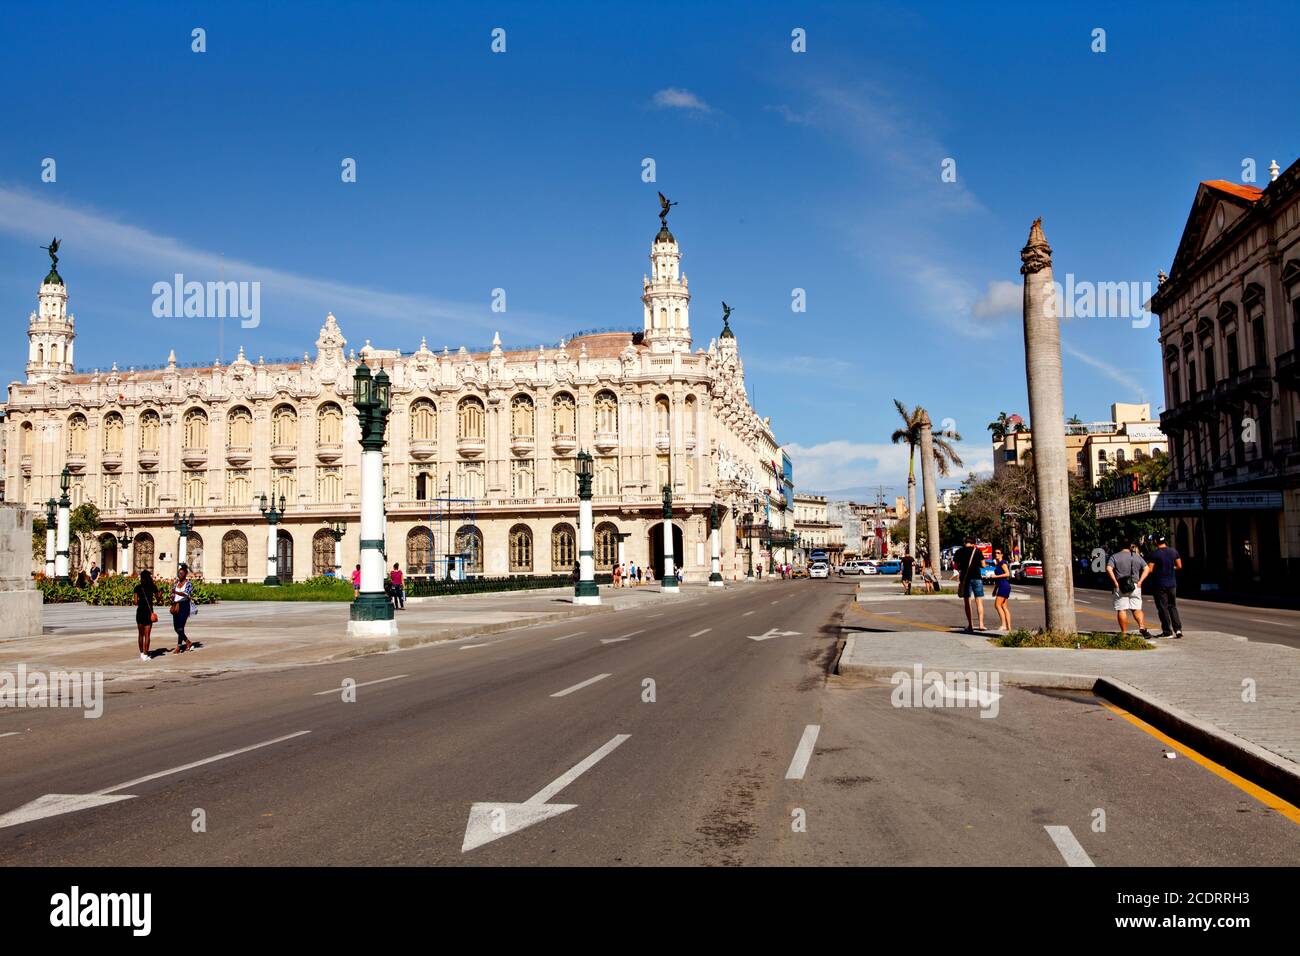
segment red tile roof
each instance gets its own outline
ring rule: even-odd
[[[1212,181],[1203,181],[1202,185],[1233,195],[1251,202],[1257,201],[1263,194],[1263,190],[1252,186],[1244,185],[1222,180],[1214,180]]]

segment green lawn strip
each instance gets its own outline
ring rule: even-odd
[[[990,643],[996,646],[1014,648],[1026,647],[1080,649],[1129,650],[1151,650],[1153,646],[1139,635],[1133,633],[1122,635],[1116,632],[1087,631],[1074,634],[1019,629],[990,639]]]

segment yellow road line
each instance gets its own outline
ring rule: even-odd
[[[1103,701],[1103,706],[1183,755],[1226,781],[1300,826],[1300,808],[1290,803],[1171,738],[1138,717],[1111,703]]]
[[[860,605],[855,602],[851,606],[860,613],[880,619],[886,622],[899,622],[930,630],[946,633],[952,633],[951,628],[913,620],[892,615],[877,614],[863,609]]]

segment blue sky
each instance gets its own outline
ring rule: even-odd
[[[1207,4],[927,4],[483,4],[347,4],[8,4],[1,15],[0,302],[12,347],[0,352],[6,382],[22,375],[24,329],[46,261],[40,246],[56,233],[78,327],[78,367],[160,363],[174,346],[180,361],[302,354],[332,308],[352,346],[483,345],[498,328],[506,345],[551,342],[581,328],[638,326],[640,281],[657,223],[657,188],[681,203],[670,216],[691,282],[695,344],[705,346],[720,326],[719,299],[729,301],[756,403],[793,450],[796,485],[817,490],[902,486],[906,461],[888,442],[895,397],[955,421],[969,465],[990,467],[987,423],[1001,410],[1027,412],[1018,306],[1019,252],[1033,218],[1042,214],[1060,280],[1147,282],[1171,262],[1198,180],[1241,178],[1243,158],[1288,166],[1298,155],[1292,110],[1300,13],[1285,3],[1252,21]],[[1104,419],[1111,401],[1163,401],[1155,328],[1095,317],[1064,324],[1066,411]],[[261,280],[261,326],[153,317],[151,285],[180,271],[189,279],[215,279]],[[357,160],[357,183],[340,182],[343,158]],[[207,53],[191,52],[192,28],[206,29]],[[506,289],[508,312],[490,311],[492,289]],[[41,182],[43,158],[57,160],[57,182]],[[791,311],[792,289],[806,289],[807,312]],[[792,52],[792,29],[806,30],[807,53]],[[506,53],[490,52],[495,27],[506,30]],[[656,160],[656,183],[641,181],[643,158]],[[1092,53],[1093,29],[1106,30],[1106,53]],[[946,158],[956,160],[957,182],[940,181]]]

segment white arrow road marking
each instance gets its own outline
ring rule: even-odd
[[[388,677],[355,684],[352,689],[363,687],[386,682],[407,677],[408,675],[395,675],[397,676]],[[345,688],[341,687],[334,688],[314,693],[313,696],[319,696],[342,693]]]
[[[549,800],[628,739],[631,735],[619,734],[583,760],[522,803],[474,803],[471,807],[462,846],[463,853],[575,808],[576,804],[547,804]]]
[[[803,779],[820,731],[820,725],[808,725],[805,729],[785,776],[785,779]]]
[[[311,733],[304,730],[158,772],[105,788],[89,794],[46,794],[17,809],[0,816],[0,829],[40,819],[114,802],[136,798],[130,794],[109,796],[114,791],[128,789],[159,778],[192,769]]]
[[[630,639],[626,637],[618,637],[620,638],[601,639],[601,644],[610,644],[620,642],[628,641]]]
[[[749,635],[748,639],[755,641],[763,641],[782,636],[799,636],[801,632],[787,631],[781,631],[776,628],[772,628],[763,635]]]
[[[1048,825],[1044,828],[1053,841],[1068,867],[1095,867],[1095,863],[1089,857],[1072,833],[1068,826],[1056,825]]]
[[[560,641],[568,639],[574,637],[583,635],[587,632],[574,632],[576,633],[569,634],[554,638],[553,641]]]
[[[698,637],[710,632],[713,628],[706,628],[689,635],[692,638]]]
[[[958,701],[963,702],[976,701],[980,707],[988,707],[994,702],[1000,699],[1002,695],[982,688],[976,688],[973,693],[947,688],[941,680],[934,682],[948,702]]]
[[[550,695],[553,698],[560,698],[591,685],[612,675],[608,673],[603,673],[596,676]]]
[[[641,629],[622,635],[620,639],[626,639],[644,633],[644,629]]]

